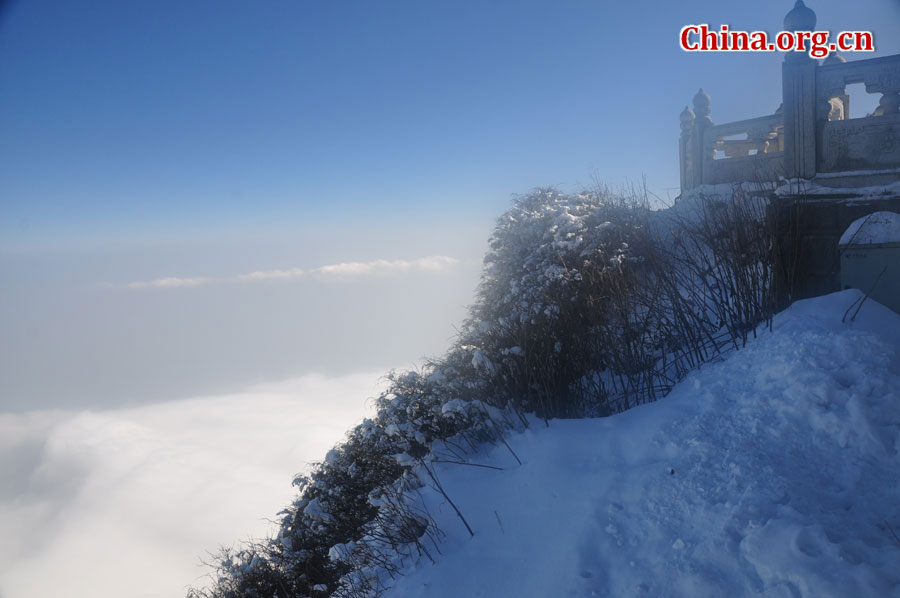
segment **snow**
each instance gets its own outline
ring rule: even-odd
[[[473,349],[473,356],[471,362],[474,368],[479,369],[479,368],[487,370],[489,372],[494,372],[494,367],[490,360],[481,349]]]
[[[891,243],[900,242],[900,214],[887,211],[880,211],[869,214],[854,221],[846,230],[840,238],[839,245],[857,245]]]
[[[467,414],[467,403],[461,399],[455,398],[445,403],[441,409],[441,413],[444,415],[451,413],[457,413],[463,415]]]
[[[861,294],[850,290],[798,303],[775,318],[773,333],[765,332],[745,348],[690,375],[663,400],[606,419],[538,422],[507,440],[524,464],[518,465],[505,446],[487,449],[471,461],[501,467],[504,471],[436,463],[440,482],[476,533],[471,539],[448,503],[436,491],[423,489],[426,504],[446,536],[434,565],[424,558],[411,565],[386,596],[394,598],[480,596],[678,596],[869,597],[900,596],[900,542],[891,533],[900,534],[900,393],[900,316],[869,300],[853,323],[841,324],[842,313]]]
[[[857,199],[878,197],[900,193],[900,182],[895,182],[888,185],[879,185],[860,187],[833,187],[825,185],[820,185],[815,182],[801,179],[792,179],[781,184],[775,191],[776,195],[803,195],[810,196],[853,195]],[[855,171],[846,173],[835,173],[831,176],[817,175],[816,179],[835,178],[840,176],[855,175],[894,173],[893,171]]]
[[[319,498],[315,498],[307,504],[304,510],[307,516],[315,520],[326,521],[332,521],[332,516],[323,507]]]
[[[691,203],[700,200],[705,200],[709,198],[715,198],[724,201],[730,200],[736,190],[740,190],[745,193],[750,194],[766,194],[772,191],[776,186],[772,183],[743,182],[741,183],[730,183],[708,184],[700,185],[684,192],[679,198],[677,203]]]
[[[710,204],[730,204],[737,193],[741,193],[748,198],[757,198],[761,207],[775,188],[774,183],[757,183],[745,182],[738,184],[712,184],[702,185],[686,191],[679,196],[673,205],[666,209],[653,212],[653,218],[657,226],[663,226],[664,230],[671,228],[678,228],[676,223],[680,222],[698,224],[703,220],[708,211]]]

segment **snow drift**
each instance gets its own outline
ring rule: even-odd
[[[842,313],[861,294],[851,290],[797,303],[775,318],[774,329],[718,363],[708,364],[688,376],[664,399],[603,420],[553,420],[547,428],[540,422],[508,439],[523,464],[519,466],[505,447],[488,448],[471,462],[503,467],[504,471],[456,465],[436,465],[441,484],[475,531],[471,538],[440,493],[423,488],[424,500],[439,527],[447,534],[434,564],[422,557],[388,593],[392,598],[482,596],[548,597],[553,596],[741,596],[828,597],[900,596],[900,394],[900,316],[868,300],[853,323],[841,324]]]

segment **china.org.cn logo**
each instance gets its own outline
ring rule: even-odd
[[[811,58],[823,58],[832,53],[857,51],[874,52],[874,37],[872,31],[840,31],[833,38],[830,31],[780,31],[772,40],[766,31],[751,31],[733,30],[727,25],[723,25],[718,29],[712,29],[706,24],[691,24],[682,28],[679,37],[680,48],[688,52],[808,52]]]

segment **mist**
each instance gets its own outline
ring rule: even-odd
[[[337,376],[362,370],[383,371],[395,367],[413,367],[424,358],[441,354],[451,342],[477,284],[481,254],[487,235],[482,226],[452,232],[434,227],[426,239],[391,231],[346,231],[344,236],[323,239],[298,233],[267,238],[202,238],[170,241],[105,243],[99,246],[20,248],[0,252],[0,267],[7,285],[0,299],[0,412],[23,412],[38,409],[105,408],[171,400],[204,394],[230,392],[237,388],[315,373]]]

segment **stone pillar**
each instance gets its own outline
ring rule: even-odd
[[[686,106],[680,115],[680,121],[681,133],[679,139],[680,181],[682,193],[695,187],[693,168],[693,162],[691,159],[691,137],[694,125],[695,114]]]
[[[704,184],[704,169],[706,156],[704,147],[706,130],[713,125],[710,115],[710,96],[701,88],[693,99],[694,113],[695,117],[691,134],[689,152],[690,150],[690,161],[692,165],[692,175],[693,187]]]
[[[816,118],[815,83],[817,63],[804,54],[788,55],[783,65],[784,143],[786,175],[790,178],[810,179],[816,175]]]
[[[784,141],[786,175],[790,178],[810,179],[816,175],[816,78],[817,62],[809,56],[807,52],[788,52],[785,57],[782,70],[783,74]],[[815,13],[804,5],[803,0],[797,0],[796,5],[784,19],[784,29],[791,31],[815,31],[816,18]]]

